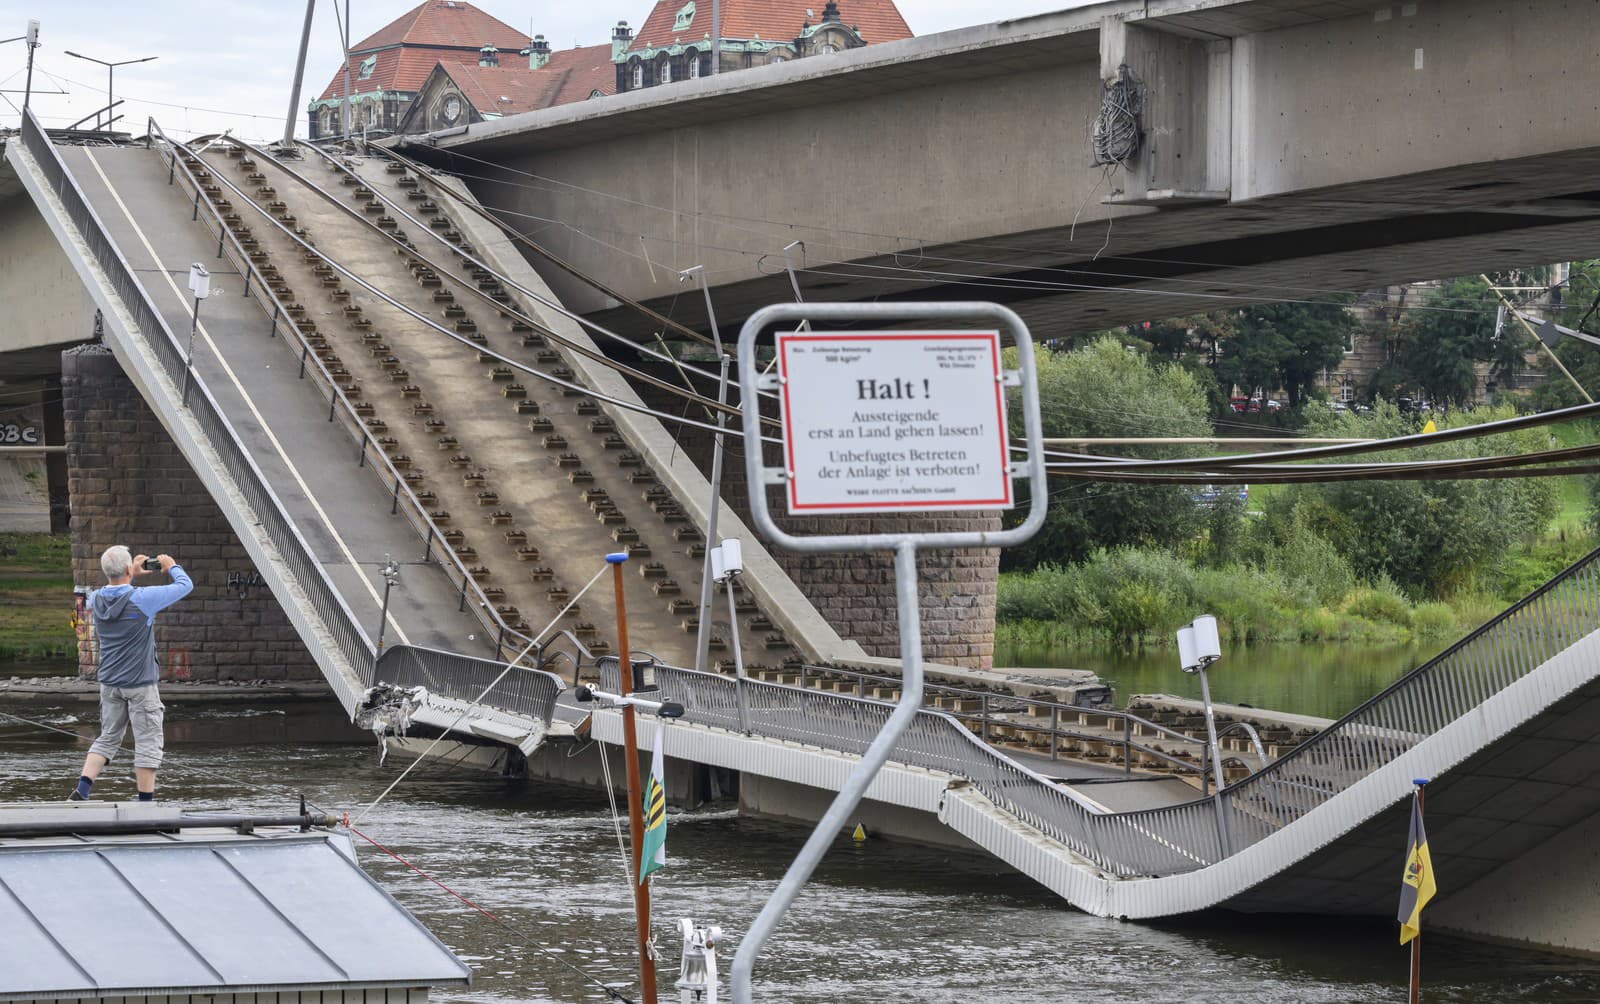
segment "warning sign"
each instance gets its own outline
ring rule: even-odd
[[[997,331],[930,332],[794,333],[777,337],[789,512],[795,514],[913,511],[1012,507],[1013,501],[999,339]]]

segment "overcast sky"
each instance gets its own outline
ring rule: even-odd
[[[0,0],[0,39],[22,34],[30,17],[41,20],[41,46],[35,54],[34,109],[48,127],[63,127],[105,105],[106,68],[65,54],[68,50],[110,62],[156,55],[156,61],[115,70],[115,95],[126,100],[120,127],[139,135],[147,116],[153,116],[169,134],[197,134],[231,129],[251,140],[281,135],[304,11],[301,0]],[[615,22],[624,18],[637,28],[651,8],[650,0],[607,0],[603,4],[504,0],[474,0],[481,8],[518,29],[545,34],[555,48],[606,43]],[[917,35],[1081,5],[1081,0],[899,0],[900,9]],[[305,133],[305,102],[319,94],[341,64],[334,0],[318,0],[305,84],[297,116],[297,132]],[[358,41],[416,5],[417,0],[352,0],[352,35]],[[0,91],[22,91],[27,50],[21,41],[0,45]],[[18,125],[21,93],[2,93],[0,126]]]

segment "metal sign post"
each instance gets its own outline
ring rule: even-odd
[[[835,304],[773,304],[752,314],[740,333],[738,354],[747,476],[753,521],[758,532],[782,548],[812,553],[893,551],[903,678],[900,698],[883,731],[872,742],[745,936],[732,964],[731,990],[735,1004],[750,1004],[754,960],[921,708],[923,689],[916,555],[919,549],[1009,546],[1027,540],[1043,523],[1048,498],[1031,336],[1019,316],[1003,306],[986,303]],[[774,523],[766,486],[783,485],[790,514],[909,512],[1012,507],[1012,479],[1026,476],[1030,487],[1030,509],[1023,523],[1011,530],[794,536]],[[797,330],[778,333],[778,373],[763,375],[756,366],[756,340],[773,325],[799,321],[887,324],[932,322],[942,327],[925,331],[836,332]],[[758,392],[778,391],[784,426],[784,466],[775,469],[764,465]],[[1020,387],[1027,462],[1010,462],[1004,387]],[[1007,372],[1000,365],[1001,332],[1008,333],[1018,352],[1019,370]],[[951,323],[983,325],[975,330],[949,330]]]

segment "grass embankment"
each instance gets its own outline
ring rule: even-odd
[[[78,646],[71,623],[72,585],[70,539],[65,535],[0,533],[0,661],[12,661],[75,658]]]
[[[1225,639],[1233,644],[1328,642],[1381,645],[1445,639],[1470,631],[1549,579],[1594,547],[1595,541],[1583,527],[1581,494],[1572,514],[1564,511],[1543,539],[1509,555],[1470,588],[1438,600],[1414,600],[1387,578],[1362,583],[1321,574],[1314,562],[1276,561],[1261,565],[1239,564],[1205,568],[1165,550],[1129,548],[1097,552],[1083,564],[1001,575],[997,608],[997,647],[1166,647],[1177,629],[1202,612],[1215,615]]]

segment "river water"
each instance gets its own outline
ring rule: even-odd
[[[841,839],[756,968],[759,1001],[792,1003],[993,1001],[1148,1002],[1220,1001],[1241,1004],[1402,1000],[1408,953],[1397,944],[1395,924],[1212,917],[1181,925],[1124,924],[1075,912],[1041,888],[988,860],[873,839],[859,845]],[[497,927],[359,840],[363,866],[475,969],[472,989],[439,993],[435,999],[492,1002],[573,1002],[605,999],[576,969],[635,995],[630,902],[609,806],[603,794],[427,766],[417,768],[360,828],[516,928]],[[331,704],[169,706],[169,766],[161,774],[161,798],[188,808],[275,812],[294,808],[293,791],[331,810],[357,812],[392,781],[404,763],[379,764],[375,740],[351,728]],[[725,927],[724,975],[734,946],[806,836],[800,828],[741,818],[725,805],[669,815],[667,868],[656,875],[656,918],[664,959],[663,1000],[677,1001],[671,986],[679,949],[671,920],[684,914]],[[1600,964],[1481,946],[1432,935],[1424,953],[1429,1002],[1600,1001]],[[64,798],[81,764],[85,742],[0,718],[0,801]],[[13,703],[0,709],[87,736],[95,729],[92,706]],[[131,797],[131,770],[120,762],[107,769],[96,796]],[[1436,848],[1442,883],[1448,884],[1448,851]]]
[[[1444,642],[1431,645],[1371,647],[1330,644],[1229,646],[1207,675],[1214,701],[1337,719],[1446,647]],[[996,650],[995,665],[1014,667],[1060,667],[1092,670],[1114,688],[1119,706],[1136,694],[1163,693],[1199,700],[1199,677],[1179,671],[1175,648],[1124,651],[1108,648],[1018,646]]]

